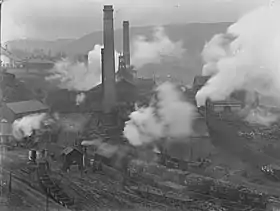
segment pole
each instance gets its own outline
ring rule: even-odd
[[[9,184],[9,193],[13,192],[12,191],[12,173],[10,171]]]
[[[2,14],[1,16],[2,10],[2,6],[3,0],[0,0],[0,47],[1,45],[0,54],[0,58],[1,58],[2,43]],[[2,60],[0,59],[0,73],[2,70]]]
[[[49,189],[47,187],[46,196],[46,211],[48,211],[49,203],[48,195],[49,193]]]

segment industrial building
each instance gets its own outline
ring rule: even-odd
[[[22,64],[25,69],[29,70],[34,69],[41,70],[45,70],[52,69],[54,66],[55,62],[52,61],[46,58],[42,57],[38,57],[36,58],[29,58],[23,61]]]
[[[27,115],[38,113],[48,112],[49,108],[41,102],[36,100],[30,100],[28,101],[24,101],[7,103],[3,103],[0,112],[2,118],[7,120],[10,123],[17,119]]]

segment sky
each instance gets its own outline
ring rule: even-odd
[[[269,3],[269,0],[174,0],[81,0],[4,0],[2,7],[2,43],[8,40],[21,39],[27,39],[29,38],[41,40],[52,40],[64,38],[78,38],[92,32],[102,29],[102,10],[104,4],[112,4],[114,7],[114,20],[115,28],[121,27],[123,20],[129,20],[131,26],[148,25],[160,25],[174,23],[205,22],[220,22],[235,21],[241,16],[251,10],[262,5]]]

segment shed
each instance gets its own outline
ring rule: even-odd
[[[7,121],[11,123],[15,120],[24,116],[32,114],[39,113],[48,112],[48,106],[39,101],[35,100],[30,100],[28,101],[22,101],[18,102],[4,103],[2,108],[1,109],[1,113],[2,117],[6,119]]]
[[[81,169],[83,164],[83,152],[77,148],[75,147],[66,147],[61,153],[61,155],[63,162],[62,170],[65,171],[69,170],[71,166],[71,165],[76,164],[78,165],[79,169]]]

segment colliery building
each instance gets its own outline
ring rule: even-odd
[[[17,119],[27,115],[38,113],[48,112],[48,106],[44,105],[42,102],[35,100],[31,100],[27,101],[24,101],[7,103],[3,103],[3,105],[0,111],[1,115],[1,117],[5,119],[10,123]]]
[[[29,58],[22,62],[23,67],[28,70],[34,69],[45,70],[52,69],[54,67],[55,63],[52,61],[46,58],[42,57],[38,57],[36,58]]]

